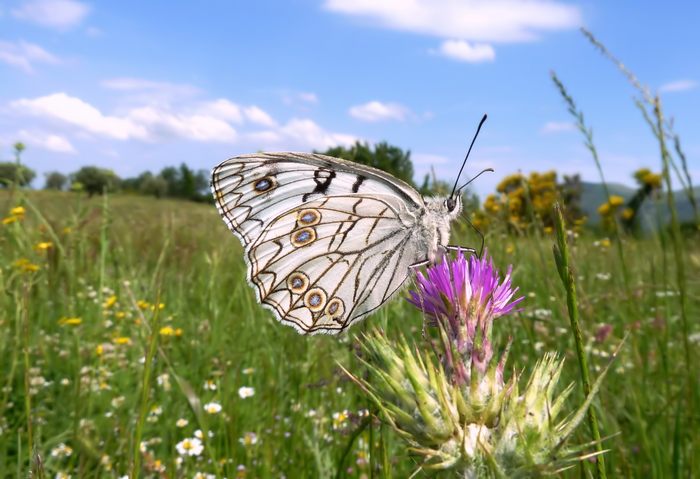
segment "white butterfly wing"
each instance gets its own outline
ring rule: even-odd
[[[224,162],[213,170],[212,186],[218,209],[228,226],[242,241],[248,266],[248,281],[254,286],[259,301],[273,311],[278,319],[304,333],[338,333],[377,308],[401,287],[408,274],[408,266],[426,257],[414,235],[422,202],[420,195],[410,186],[379,170],[321,155],[298,153],[271,153],[239,156]]]

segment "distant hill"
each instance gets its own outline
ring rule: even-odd
[[[598,207],[607,200],[602,183],[582,182],[581,208],[588,217],[590,225],[600,223],[600,216],[597,211]],[[642,228],[646,230],[654,229],[658,223],[657,215],[661,215],[661,219],[663,223],[669,222],[670,216],[666,203],[666,198],[664,194],[656,200],[647,199],[641,209]],[[678,215],[681,222],[693,220],[693,211],[691,203],[683,190],[674,191]],[[635,194],[636,188],[616,183],[609,183],[608,188],[611,195],[619,195],[627,201]],[[694,187],[695,199],[700,202],[700,187]]]

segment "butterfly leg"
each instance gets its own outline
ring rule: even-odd
[[[442,247],[447,251],[458,251],[467,252],[473,254],[477,254],[477,252],[475,249],[467,247],[456,245],[446,245]]]
[[[416,269],[429,264],[430,262],[427,258],[426,260],[420,261],[410,265],[409,266],[410,269]]]
[[[465,220],[469,225],[479,236],[481,240],[481,244],[480,249],[478,254],[478,258],[481,258],[484,249],[485,239],[484,235],[483,234],[469,219],[467,215],[462,215]],[[475,250],[474,253],[476,253]]]

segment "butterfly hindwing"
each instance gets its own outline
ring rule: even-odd
[[[271,309],[280,320],[305,333],[337,333],[371,312],[388,299],[406,279],[409,265],[419,260],[411,237],[416,221],[411,215],[421,197],[411,187],[377,170],[319,155],[285,153],[248,155],[231,159],[214,168],[212,185],[218,208],[228,226],[242,241],[248,266],[248,281],[254,286],[259,301]]]

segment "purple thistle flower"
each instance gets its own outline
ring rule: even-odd
[[[417,291],[410,291],[411,297],[407,300],[424,312],[430,324],[443,327],[447,332],[456,352],[472,363],[482,374],[485,370],[493,355],[490,339],[493,320],[510,313],[525,297],[514,298],[519,288],[513,288],[511,282],[512,266],[509,266],[505,276],[502,281],[487,253],[481,259],[473,255],[466,259],[460,250],[455,260],[444,256],[441,262],[427,267],[427,276],[420,272],[416,274]],[[465,369],[461,361],[456,361],[448,349],[446,359],[458,380],[465,379],[465,375],[459,372]]]

